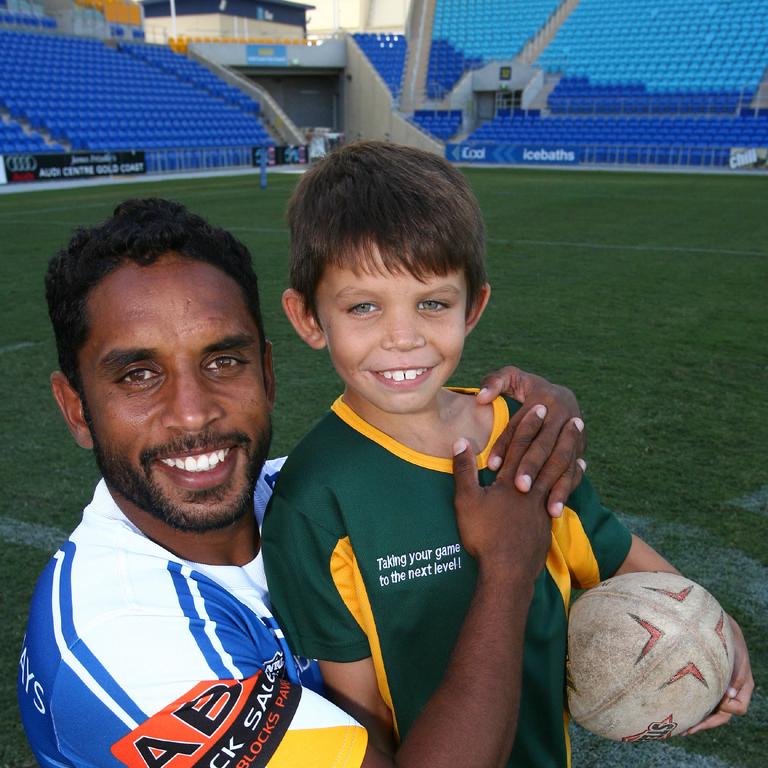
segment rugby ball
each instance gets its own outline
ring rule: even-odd
[[[660,572],[642,572],[614,577],[583,593],[573,604],[569,615],[567,677],[568,702],[571,715],[584,728],[608,739],[632,742],[664,739],[684,732],[707,716],[720,702],[730,681],[733,664],[733,639],[729,620],[719,603],[700,585],[682,576]]]

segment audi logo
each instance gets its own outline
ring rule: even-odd
[[[30,155],[15,155],[7,157],[5,161],[7,170],[14,173],[35,171],[39,166],[35,157]]]

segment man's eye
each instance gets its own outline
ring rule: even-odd
[[[350,308],[350,313],[360,315],[364,315],[369,314],[375,310],[375,305],[371,303],[360,303]]]
[[[220,356],[210,362],[207,367],[210,370],[222,370],[234,367],[240,364],[239,360],[230,356]]]
[[[419,303],[419,309],[429,311],[438,311],[446,308],[447,305],[443,302],[435,300],[424,300]]]
[[[148,369],[133,369],[123,376],[122,381],[129,383],[145,383],[154,377],[155,373]]]

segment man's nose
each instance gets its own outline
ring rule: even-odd
[[[164,424],[167,428],[190,432],[200,431],[224,415],[224,409],[216,395],[213,382],[209,381],[202,371],[187,371],[175,374],[167,384]]]

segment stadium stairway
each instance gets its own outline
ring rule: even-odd
[[[406,26],[406,36],[410,43],[407,56],[399,105],[401,112],[409,114],[421,106],[424,99],[434,19],[436,0],[412,0],[408,20]]]
[[[390,90],[394,101],[398,100],[400,93],[408,46],[404,35],[381,33],[354,33],[352,37]]]
[[[0,109],[0,154],[21,153],[47,153],[68,150],[68,145],[55,142],[43,132],[32,130],[25,120],[14,120],[6,110]]]
[[[273,136],[277,138],[283,145],[295,145],[305,143],[306,138],[304,134],[295,124],[270,93],[267,89],[235,71],[213,61],[202,54],[193,43],[188,49],[186,55],[191,59],[209,70],[217,77],[248,95],[260,105],[260,118]]]
[[[562,4],[562,0],[529,0],[523,3],[512,3],[507,0],[438,0],[435,11],[426,88],[426,99],[442,100],[468,72],[494,60],[510,60],[516,58],[530,41],[534,39],[554,16]]]
[[[542,28],[524,46],[518,57],[521,62],[529,64],[535,61],[551,42],[557,34],[562,26],[579,4],[580,0],[564,0],[554,13],[549,17]]]

